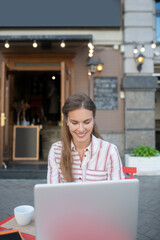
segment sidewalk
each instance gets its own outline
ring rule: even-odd
[[[138,232],[137,236],[137,240],[160,240],[160,189],[159,191],[160,183],[160,176],[146,176],[144,177],[138,177],[140,181],[140,190],[139,211]],[[40,183],[45,183],[47,179],[37,179],[31,180],[27,179],[0,179],[0,221],[13,215],[13,208],[19,205],[26,204],[34,205],[33,192],[33,188],[35,184]]]

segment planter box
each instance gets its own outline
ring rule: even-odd
[[[151,158],[145,157],[137,157],[132,155],[126,154],[125,155],[125,166],[130,167],[136,167],[137,169],[137,173],[134,175],[160,175],[160,156],[154,157],[149,157]]]

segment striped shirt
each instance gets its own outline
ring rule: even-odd
[[[108,142],[98,138],[92,135],[92,140],[89,146],[84,149],[83,157],[82,162],[79,155],[75,148],[74,144],[71,142],[72,165],[72,169],[73,177],[75,182],[101,181],[106,180],[115,180],[124,179],[124,175],[122,169],[122,165],[120,157],[116,146]],[[65,182],[60,168],[60,164],[62,148],[62,142],[60,141],[53,144],[50,149],[48,157],[48,166],[47,179],[47,183],[58,183]]]

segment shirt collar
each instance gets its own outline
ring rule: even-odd
[[[91,152],[94,154],[99,146],[100,142],[100,139],[96,137],[93,135],[92,136],[91,148]]]
[[[90,151],[91,153],[92,146],[91,148],[92,142],[92,140],[90,144],[90,145],[83,150],[86,151]],[[76,151],[75,145],[74,144],[72,140],[71,141],[71,151]]]
[[[71,151],[76,151],[73,141],[71,139]]]
[[[94,153],[99,145],[99,139],[97,138],[93,135],[92,134],[92,138],[91,142],[88,147],[87,147],[83,150],[86,151],[86,150],[90,152]],[[71,151],[76,151],[76,149],[74,144],[72,140],[71,141]]]

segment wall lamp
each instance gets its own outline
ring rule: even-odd
[[[142,66],[144,62],[144,58],[145,58],[143,54],[141,52],[137,57],[136,59],[137,63],[137,70],[140,72],[142,68]]]
[[[97,62],[91,59],[88,61],[87,68],[88,66],[88,75],[90,76],[94,74],[96,72],[97,68]]]
[[[98,61],[93,61],[95,60],[91,59],[88,61],[87,68],[88,66],[88,75],[90,76],[96,73],[96,71],[101,72],[103,70],[103,66],[104,64],[99,58]]]
[[[143,52],[144,53],[145,52],[145,48],[143,44],[142,47],[141,47],[139,52],[137,46],[134,47],[133,52],[135,61],[137,66],[137,70],[140,72],[142,70],[142,66],[144,62],[145,56],[141,53]]]
[[[97,62],[97,70],[98,72],[102,72],[104,63],[100,60],[100,57]]]

